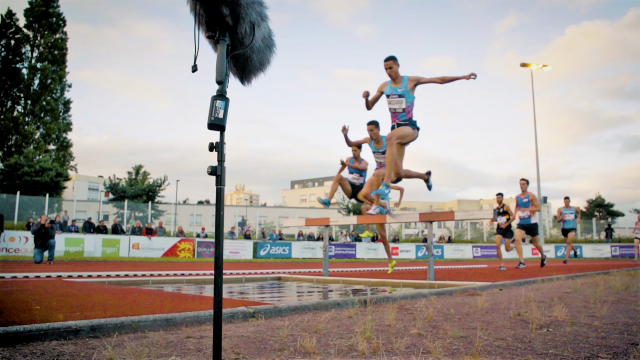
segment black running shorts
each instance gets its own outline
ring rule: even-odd
[[[504,229],[497,227],[496,231],[496,235],[499,235],[506,239],[510,240],[514,238],[514,233],[511,227],[512,226],[510,226]]]
[[[395,129],[400,127],[407,126],[411,127],[413,130],[417,130],[419,135],[420,128],[417,126],[417,122],[415,120],[411,119],[410,120],[406,120],[398,122],[392,124],[391,131],[395,130]],[[413,140],[409,142],[403,144],[401,145],[406,146],[412,142],[416,140],[417,140],[418,136],[415,136],[417,137]]]
[[[574,228],[566,228],[568,229],[563,228],[562,230],[561,228],[562,236],[565,238],[569,237],[568,236],[571,232],[575,232],[577,230]]]
[[[348,198],[356,200],[358,202],[362,202],[358,197],[359,192],[363,190],[364,184],[360,185],[356,185],[351,183],[349,183],[351,187],[351,196]]]
[[[539,224],[536,223],[532,224],[518,224],[516,229],[523,230],[527,236],[535,237],[539,236],[538,229],[538,225]]]

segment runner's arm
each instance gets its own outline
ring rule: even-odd
[[[343,125],[342,132],[343,133],[345,140],[346,144],[350,147],[358,146],[361,145],[366,144],[370,142],[370,138],[365,138],[361,140],[357,141],[351,141],[348,136],[348,127],[344,126]]]
[[[361,160],[363,161],[359,164],[352,164],[349,162],[351,158],[349,158],[345,161],[341,160],[341,164],[348,167],[358,170],[367,170],[368,164],[366,161],[367,160]]]
[[[378,101],[383,94],[386,83],[382,83],[384,84],[380,85],[376,92],[370,100],[369,97],[369,93],[370,92],[366,91],[363,93],[363,97],[365,100],[365,106],[367,110],[371,110]]]
[[[579,208],[578,207],[574,207],[574,209],[577,215],[577,223],[580,224],[581,224],[581,212]]]
[[[467,80],[475,78],[476,74],[471,72],[470,74],[462,76],[446,76],[431,78],[426,78],[422,77],[414,76],[409,77],[409,87],[414,90],[416,86],[424,84],[445,84],[460,80]]]
[[[541,206],[536,196],[532,194],[531,195],[531,206],[526,209],[532,213],[537,212],[541,212]]]
[[[400,192],[400,196],[398,200],[394,205],[396,208],[400,207],[401,202],[403,197],[404,192],[404,188],[398,186],[392,185],[390,185],[390,189],[397,190]]]
[[[561,223],[563,219],[562,220],[563,216],[561,214],[561,209],[563,208],[558,208],[557,213],[557,223]]]
[[[346,169],[347,165],[346,165],[350,159],[351,158],[347,158],[347,160],[345,163],[342,159],[341,162],[341,166],[337,174],[339,175],[340,174]]]

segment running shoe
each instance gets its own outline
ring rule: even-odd
[[[53,265],[53,261],[48,261],[47,264],[52,265]]]
[[[383,182],[379,189],[376,190],[372,192],[373,197],[374,196],[379,194],[381,197],[386,195],[387,199],[390,192],[390,188],[389,184]]]
[[[327,199],[325,199],[318,197],[317,196],[317,200],[323,207],[328,208],[330,207],[330,201]]]
[[[568,260],[564,259],[566,260],[563,260],[564,265],[565,264],[568,264]]]
[[[367,213],[367,214],[372,215],[376,215],[380,214],[380,206],[372,205],[372,206]]]
[[[544,257],[544,258],[541,259],[541,263],[540,267],[543,268],[541,267],[545,267],[547,258],[546,254]]]
[[[634,262],[637,262],[638,260],[637,256],[635,259],[634,257]]]
[[[389,265],[388,275],[389,274],[391,274],[393,272],[396,265],[396,261],[394,259]]]
[[[426,185],[429,191],[432,191],[431,171],[427,171],[426,174],[430,177],[426,180],[425,181]]]
[[[500,266],[498,270],[501,271],[506,271],[507,270],[505,266],[501,265],[503,266]]]
[[[574,258],[578,258],[578,253],[576,249],[574,248],[573,250],[574,254]]]
[[[520,263],[516,266],[516,269],[520,269],[526,267],[526,264],[522,262],[518,262]]]
[[[382,200],[382,197],[380,201],[380,206],[385,212],[387,214],[391,216],[392,216],[392,212],[389,206],[388,205],[388,201]]]
[[[516,239],[514,238],[515,239],[511,240],[511,244],[515,244]]]
[[[363,238],[368,238],[373,236],[373,235],[370,231],[366,230],[366,231],[358,235]]]

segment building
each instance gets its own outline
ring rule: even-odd
[[[331,177],[325,177],[291,181],[290,189],[286,189],[281,191],[282,205],[288,207],[321,208],[324,206],[317,202],[317,197],[328,197],[334,177],[330,176]],[[338,207],[339,199],[345,195],[339,187],[338,190],[331,202],[332,206],[330,207]]]
[[[91,176],[75,174],[70,176],[71,179],[65,183],[65,189],[61,197],[65,200],[92,201],[100,201],[100,192],[104,192],[104,186],[105,180],[103,176]]]
[[[260,206],[260,201],[258,194],[252,194],[250,190],[245,190],[245,185],[241,184],[236,184],[233,191],[225,194],[225,205],[237,205]]]

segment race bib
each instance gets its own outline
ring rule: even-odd
[[[573,221],[575,218],[575,214],[571,213],[565,213],[564,218],[565,221]]]
[[[391,113],[400,113],[405,112],[406,106],[406,100],[403,94],[395,94],[393,95],[389,95],[387,98],[388,106]]]
[[[507,220],[505,216],[501,216],[497,218],[497,221],[499,225],[504,225],[507,221]]]
[[[518,212],[520,218],[529,218],[531,215],[530,211],[526,211],[520,210]]]
[[[356,185],[360,185],[364,183],[364,179],[361,175],[357,174],[353,173],[355,174],[349,174],[348,178],[351,183]]]
[[[374,152],[374,158],[376,162],[377,163],[382,166],[385,165],[386,159],[386,154],[380,152],[376,152],[375,154]]]

